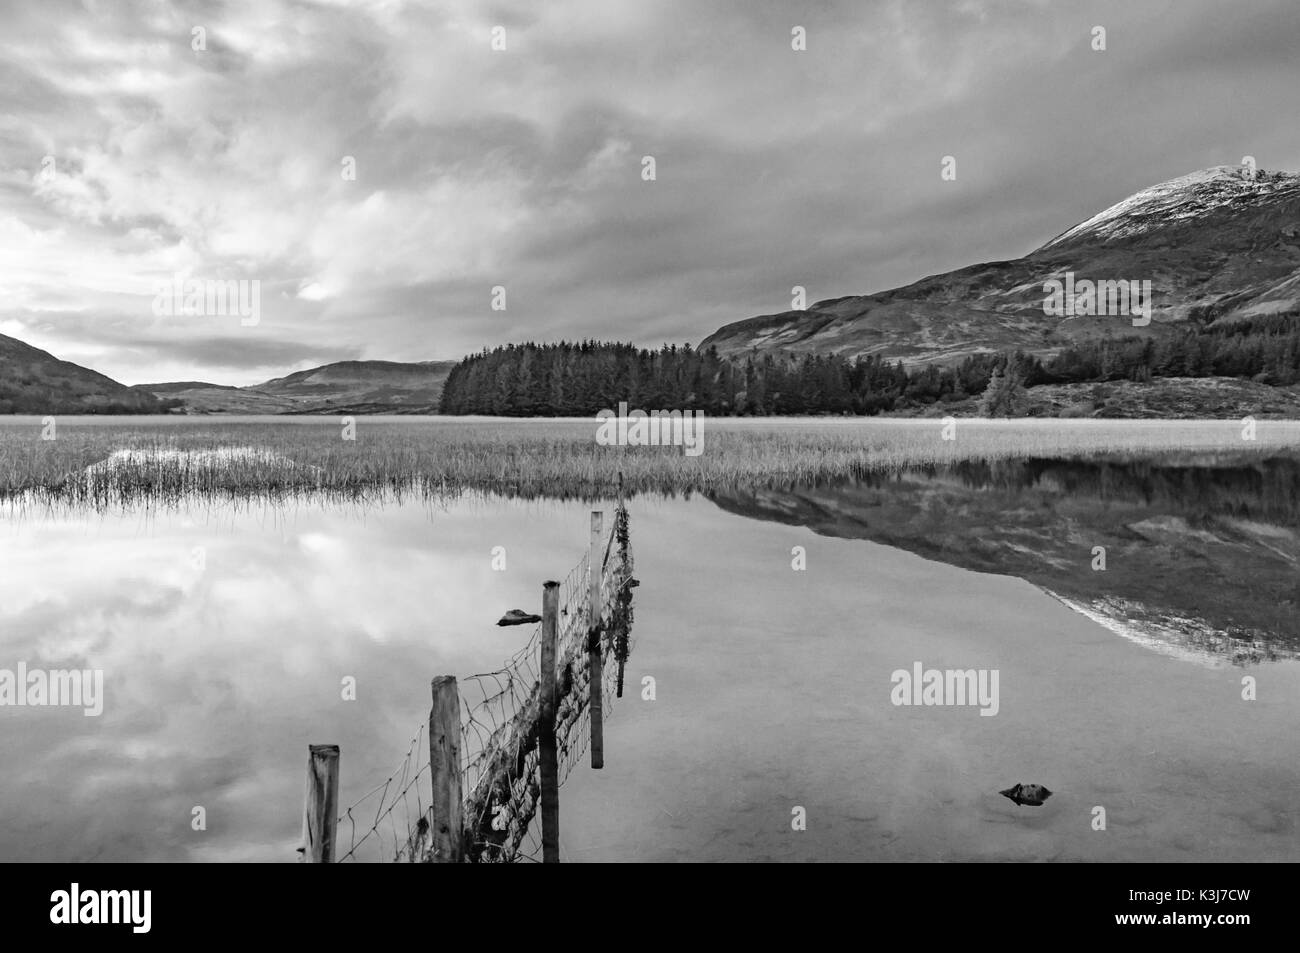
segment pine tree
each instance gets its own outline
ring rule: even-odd
[[[1024,381],[1024,373],[1021,362],[1014,354],[1006,360],[1005,368],[995,370],[985,391],[980,406],[981,415],[987,417],[1018,417],[1027,415],[1029,403]]]

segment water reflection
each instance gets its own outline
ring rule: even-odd
[[[505,608],[540,606],[541,582],[570,566],[588,546],[587,506],[493,501],[467,496],[438,507],[408,499],[370,508],[305,506],[290,508],[215,502],[191,511],[118,514],[25,514],[0,521],[0,668],[91,669],[104,671],[105,712],[98,719],[60,708],[0,708],[0,805],[0,860],[293,860],[301,823],[301,767],[308,743],[339,743],[343,748],[341,797],[345,803],[386,775],[427,710],[432,676],[493,670],[520,647],[518,631],[494,625]],[[206,808],[208,831],[190,828],[195,805]],[[508,571],[492,571],[492,551],[504,546]],[[356,678],[356,701],[344,700],[341,683]]]
[[[1300,458],[1282,456],[1241,462],[1225,456],[1185,455],[1157,459],[1031,459],[920,468],[827,485],[766,490],[727,490],[709,495],[723,509],[754,518],[805,526],[823,535],[874,540],[960,567],[1024,578],[1110,630],[1168,655],[1209,664],[1244,664],[1297,656],[1300,640]]]
[[[636,651],[627,662],[627,695],[606,725],[606,768],[574,771],[561,791],[563,860],[1296,860],[1300,665],[1282,660],[1295,653],[1296,461],[1281,458],[1256,465],[1182,458],[1149,462],[1042,461],[917,471],[834,486],[631,502],[637,568]],[[430,677],[493,670],[520,647],[518,630],[494,625],[507,608],[537,609],[541,582],[568,569],[588,546],[588,504],[462,497],[437,505],[409,496],[358,506],[268,507],[225,501],[174,511],[98,514],[29,512],[0,518],[0,663],[105,670],[105,712],[96,719],[68,709],[0,710],[0,860],[293,860],[301,827],[302,765],[309,742],[342,746],[341,803],[352,803],[395,765],[428,709]],[[998,669],[1002,694],[1000,713],[892,705],[890,673],[918,662],[941,669]],[[1047,784],[1054,796],[1031,816],[997,793],[1020,779]],[[1092,832],[1089,811],[1103,803],[1117,837]],[[1239,677],[1260,677],[1261,701],[1242,704]],[[1131,639],[1167,625],[1141,648],[1096,625],[1118,624]],[[808,807],[808,831],[791,836],[790,806]],[[1219,666],[1177,664],[1146,649],[1196,656]],[[791,572],[791,546],[808,548],[808,572]],[[357,701],[342,700],[341,679],[357,678]],[[207,809],[207,831],[191,829],[193,807]],[[1106,547],[1107,569],[1092,571],[1093,547]],[[508,570],[492,571],[492,550],[504,546]]]

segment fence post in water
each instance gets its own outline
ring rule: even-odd
[[[592,511],[591,518],[589,568],[589,625],[587,638],[589,673],[589,709],[591,766],[594,770],[603,768],[603,667],[601,619],[603,607],[601,593],[604,549],[603,542],[603,511]]]
[[[463,828],[462,817],[462,787],[460,729],[460,702],[456,677],[439,675],[432,680],[432,705],[429,718],[429,733],[432,800],[430,811],[431,825],[431,860],[436,863],[459,863],[462,859]]]
[[[626,626],[615,625],[611,637],[617,661],[616,698],[623,698],[628,633]],[[624,596],[623,586],[628,582],[625,575],[625,551],[617,538],[612,538],[610,544],[612,549],[617,549],[618,560],[616,576],[621,585],[614,593],[615,606],[611,611],[612,617]],[[620,516],[625,507],[623,496],[622,472],[619,476],[619,499],[614,515],[613,537],[617,537]]]
[[[557,702],[557,655],[559,582],[549,581],[544,584],[543,599],[543,619],[540,652],[540,785],[543,863],[559,863],[559,795],[558,762],[555,726]]]
[[[340,749],[338,745],[310,745],[304,807],[303,850],[302,863],[333,863],[336,837]]]

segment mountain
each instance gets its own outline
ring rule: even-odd
[[[1197,172],[1145,189],[1064,232],[1022,258],[974,265],[884,292],[819,301],[806,310],[755,317],[723,326],[700,343],[730,357],[763,354],[838,354],[850,358],[873,354],[910,364],[947,363],[973,353],[1018,349],[1048,357],[1067,345],[1109,333],[1157,337],[1190,320],[1213,327],[1267,315],[1300,316],[1300,174],[1259,172],[1250,179],[1238,167],[1221,166]],[[1151,280],[1153,318],[1147,327],[1134,326],[1132,316],[1053,316],[1044,312],[1045,281],[1064,281],[1069,271],[1079,280]]]
[[[167,412],[168,404],[152,394],[133,389],[97,372],[57,358],[47,352],[5,335],[0,335],[0,414],[130,414]]]
[[[444,382],[456,362],[438,361],[411,363],[384,361],[345,361],[297,372],[259,384],[240,388],[197,382],[179,382],[139,385],[138,389],[163,397],[180,400],[186,413],[277,414],[347,413],[392,413],[403,414],[436,413]]]

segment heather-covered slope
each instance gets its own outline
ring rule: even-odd
[[[1106,334],[1157,335],[1190,321],[1224,324],[1262,315],[1300,315],[1300,174],[1261,172],[1251,180],[1239,168],[1223,166],[1200,171],[1143,190],[1067,231],[1020,259],[974,265],[883,292],[816,302],[808,310],[756,317],[724,326],[701,342],[701,347],[715,346],[724,357],[766,353],[877,354],[911,364],[951,361],[972,353],[1017,349],[1048,356],[1068,344]],[[1134,327],[1130,316],[1052,316],[1044,313],[1044,282],[1063,279],[1068,271],[1081,280],[1151,280],[1153,319],[1147,327]]]
[[[60,360],[47,352],[5,335],[0,335],[0,414],[160,413],[166,409],[164,403],[151,394],[137,391],[102,374],[70,362]]]

